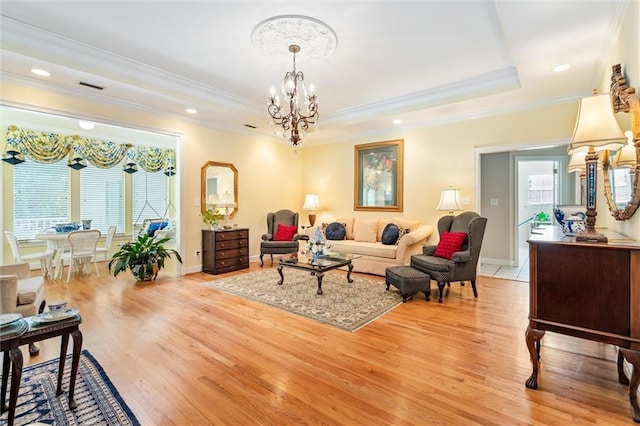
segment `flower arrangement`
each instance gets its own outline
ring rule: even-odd
[[[389,152],[378,152],[369,154],[364,157],[365,161],[363,167],[366,173],[365,180],[366,189],[378,190],[380,185],[379,178],[380,173],[392,173],[394,163]]]
[[[318,227],[312,236],[307,243],[307,250],[310,251],[313,257],[316,258],[322,255],[324,251],[325,247],[326,241],[325,237],[321,229]]]
[[[366,161],[364,165],[365,168],[373,169],[379,172],[392,172],[393,168],[393,160],[391,157],[390,152],[378,152],[376,153],[371,153],[366,157]]]
[[[209,226],[214,226],[218,224],[218,222],[224,219],[224,215],[217,213],[213,210],[211,209],[206,209],[201,215],[202,221],[206,224],[211,225]]]

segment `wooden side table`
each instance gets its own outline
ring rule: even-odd
[[[11,333],[0,332],[0,349],[4,352],[3,363],[3,369],[0,400],[0,412],[8,411],[8,425],[13,426],[19,387],[21,379],[23,363],[22,356],[19,346],[60,336],[61,340],[60,356],[59,360],[56,395],[63,395],[62,380],[66,358],[67,349],[70,335],[73,339],[73,352],[69,386],[69,407],[74,410],[77,406],[74,397],[75,385],[82,346],[82,334],[79,329],[82,320],[79,314],[72,317],[53,322],[37,322],[36,317],[29,317],[22,320],[24,329],[21,333],[17,332]],[[6,405],[6,393],[8,381],[8,375],[10,368],[13,376],[10,392],[9,406]]]

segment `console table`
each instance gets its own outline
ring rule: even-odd
[[[249,229],[245,228],[238,228],[229,230],[202,230],[202,271],[208,273],[216,274],[249,268]]]
[[[78,313],[72,317],[53,322],[43,323],[38,322],[32,317],[22,319],[0,332],[0,348],[4,354],[3,359],[0,402],[0,413],[8,412],[8,426],[13,426],[23,365],[22,355],[19,346],[60,336],[61,338],[60,354],[58,368],[56,395],[63,395],[63,375],[69,338],[71,335],[73,342],[72,363],[69,382],[69,408],[73,409],[77,407],[74,396],[76,377],[78,372],[82,343],[82,334],[79,329],[82,319]],[[6,405],[6,393],[8,385],[8,378],[10,370],[12,376],[9,401],[9,406]]]
[[[529,324],[526,331],[526,342],[533,367],[533,373],[526,382],[526,388],[538,389],[537,379],[540,362],[540,342],[546,331],[550,331],[618,346],[618,378],[621,384],[629,384],[629,396],[634,421],[640,422],[640,411],[637,400],[637,392],[640,379],[640,244],[623,238],[610,238],[608,243],[575,242],[575,237],[565,237],[556,227],[547,227],[529,238],[530,286],[530,301]],[[623,369],[623,357],[634,367],[630,382],[626,377]]]

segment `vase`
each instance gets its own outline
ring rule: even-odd
[[[375,189],[369,189],[366,194],[366,200],[365,205],[368,206],[373,206],[375,205],[376,191]]]
[[[218,228],[218,224],[210,224],[210,229],[213,230],[217,230]]]
[[[156,262],[152,264],[142,265],[137,265],[131,268],[131,271],[136,280],[141,282],[152,281],[157,277],[158,271],[158,266]]]

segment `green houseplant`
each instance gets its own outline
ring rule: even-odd
[[[179,262],[183,263],[180,255],[175,249],[165,248],[164,244],[171,238],[156,239],[157,237],[147,235],[143,233],[139,235],[136,241],[128,242],[121,246],[119,250],[114,253],[108,265],[109,271],[113,271],[113,275],[116,276],[121,272],[130,269],[133,275],[140,281],[146,281],[153,280],[157,277],[158,271],[164,267],[165,260],[174,255]]]
[[[224,215],[216,213],[213,209],[207,209],[201,214],[202,220],[204,223],[209,225],[212,229],[216,227],[220,221],[224,218]]]

